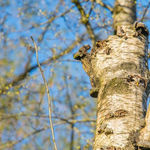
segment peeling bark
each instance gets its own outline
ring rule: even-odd
[[[150,120],[150,115],[149,110],[146,116],[146,121],[145,119],[147,99],[149,91],[146,87],[150,86],[148,80],[148,67],[147,63],[148,55],[148,30],[146,26],[142,23],[135,22],[135,25],[123,25],[118,27],[117,31],[117,35],[113,35],[109,36],[106,40],[97,42],[95,47],[90,52],[83,55],[80,54],[80,59],[82,63],[84,69],[87,73],[94,84],[92,85],[95,90],[96,88],[98,98],[97,103],[97,125],[93,150],[103,150],[107,149],[114,150],[136,150],[137,148],[142,149],[145,147],[150,148],[149,146],[150,130],[148,126],[148,120]],[[80,51],[75,54],[73,58],[77,59],[78,54],[83,52]],[[145,135],[146,132],[149,135]]]

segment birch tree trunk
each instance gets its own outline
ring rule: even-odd
[[[135,22],[136,17],[135,12],[135,5],[134,0],[116,0],[115,4],[114,13],[114,30],[116,31],[116,35],[109,36],[106,40],[97,42],[95,47],[94,47],[89,54],[87,51],[91,47],[88,45],[83,46],[73,57],[81,61],[84,69],[90,78],[92,88],[90,92],[91,96],[97,98],[97,124],[94,143],[93,148],[95,150],[125,150],[150,149],[150,128],[148,125],[150,121],[150,111],[149,109],[146,116],[147,103],[147,99],[149,92],[150,83],[148,81],[148,66],[147,62],[148,58],[148,36],[149,32],[147,27],[143,23],[139,22]]]
[[[103,43],[105,44],[104,48],[98,48],[96,56],[91,56],[91,63],[93,71],[99,80],[100,87],[98,92],[97,113],[97,126],[95,138],[94,149],[102,148],[106,146],[109,147],[124,148],[125,150],[129,149],[130,150],[135,149],[135,145],[138,140],[137,138],[140,130],[145,124],[144,119],[146,111],[147,98],[146,87],[146,82],[148,78],[147,73],[148,73],[147,58],[147,50],[148,46],[147,37],[142,34],[137,33],[132,25],[122,26],[123,36],[113,35],[108,37],[108,39]],[[138,25],[141,23],[137,23]],[[143,24],[140,25],[143,26]],[[141,29],[144,30],[144,28]]]

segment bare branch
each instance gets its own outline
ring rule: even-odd
[[[83,123],[86,122],[96,122],[96,119],[87,119],[89,118],[85,119],[78,120],[74,119],[71,119],[75,116],[73,115],[71,115],[71,116],[67,118],[63,118],[58,116],[52,116],[52,118],[58,119],[69,124]],[[0,116],[3,116],[3,119],[9,119],[15,117],[34,117],[45,118],[49,118],[49,116],[48,115],[44,115],[30,114],[24,113],[16,114],[12,114],[0,113]]]
[[[53,127],[52,118],[50,117],[52,117],[51,100],[49,92],[48,85],[47,83],[42,69],[38,59],[38,49],[36,44],[32,36],[31,37],[31,38],[34,44],[36,52],[36,55],[38,66],[42,75],[42,77],[44,81],[45,86],[47,93],[48,100],[49,106],[49,118],[51,130],[53,139],[53,143],[54,143],[55,150],[57,150],[57,146],[55,140],[54,131]]]
[[[96,3],[101,5],[103,7],[107,9],[112,13],[113,13],[113,8],[108,5],[106,5],[106,4],[101,1],[103,0],[96,0]]]
[[[144,19],[147,11],[150,4],[150,1],[144,11],[143,15],[140,21],[143,22]]]
[[[44,130],[46,130],[50,127],[44,127],[44,128],[37,130],[28,134],[24,135],[24,137],[17,141],[10,143],[11,142],[7,143],[6,143],[1,146],[0,145],[0,149],[9,148],[10,148],[18,143],[31,136],[40,132]]]
[[[29,72],[30,72],[38,67],[38,64],[34,65],[29,68],[25,68],[27,69],[22,73],[14,78],[12,81],[8,82],[0,89],[1,91],[2,94],[4,91],[7,91],[7,89],[5,89],[5,87],[11,85],[11,86],[15,86],[17,84],[21,81],[25,79]],[[44,61],[39,64],[43,66],[44,65],[45,65],[54,60],[56,60],[67,54],[72,51],[72,49],[83,39],[82,37],[84,36],[79,37],[81,38],[77,38],[77,40],[73,42],[70,46],[60,53],[56,55],[53,56],[47,60]]]
[[[95,36],[92,28],[89,21],[89,14],[86,14],[84,10],[79,1],[80,0],[72,0],[72,1],[77,7],[80,13],[81,17],[81,23],[84,24],[84,25],[86,28],[90,38],[92,42],[93,47],[94,46],[96,41],[96,37]]]
[[[72,9],[74,6],[73,4],[73,6],[64,12],[57,16],[52,17],[45,22],[37,24],[35,24],[31,27],[29,28],[31,29],[35,27],[38,27],[43,25],[52,23],[55,19],[62,17],[72,10]]]

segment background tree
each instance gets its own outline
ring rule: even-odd
[[[38,46],[39,52],[39,60],[43,69],[49,88],[52,101],[52,115],[54,126],[54,131],[58,148],[59,149],[92,149],[94,135],[95,131],[97,100],[89,98],[89,92],[91,88],[89,80],[86,75],[82,70],[81,64],[73,59],[73,54],[84,44],[94,45],[97,40],[102,40],[106,39],[108,35],[113,34],[113,19],[115,12],[114,1],[76,1],[78,0],[70,1],[50,1],[46,0],[40,1],[33,1],[29,0],[23,1],[13,1],[7,0],[0,3],[1,21],[0,19],[1,24],[0,28],[1,32],[1,46],[0,65],[1,69],[0,76],[0,97],[1,101],[0,106],[0,132],[1,138],[0,145],[0,149],[53,149],[53,144],[49,122],[48,109],[48,103],[46,95],[45,88],[42,78],[37,65],[34,47],[30,37],[33,36]],[[137,1],[136,6],[137,10],[137,20],[141,19],[149,1]],[[144,21],[148,26],[149,22],[148,14],[149,12],[147,9]]]

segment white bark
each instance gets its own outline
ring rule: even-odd
[[[148,79],[148,67],[147,63],[148,49],[148,44],[147,37],[142,34],[138,34],[132,25],[127,26],[123,26],[119,28],[118,35],[109,36],[107,40],[103,42],[105,46],[102,49],[101,47],[97,48],[97,54],[92,56],[91,61],[93,71],[96,76],[99,80],[100,86],[98,97],[97,108],[97,126],[94,145],[94,149],[98,150],[99,148],[110,147],[122,148],[126,150],[130,150],[134,149],[135,144],[138,140],[138,135],[139,131],[143,128],[144,124],[144,117],[146,110],[147,95],[146,90],[146,82]],[[109,55],[107,52],[109,49]]]
[[[114,23],[113,21],[113,26],[116,31],[118,24],[119,26],[122,25],[130,25],[134,23],[136,19],[136,6],[135,8],[136,3],[135,0],[115,0],[115,5],[113,13]]]
[[[84,69],[88,75],[89,75],[92,87],[90,94],[93,98],[98,96],[97,105],[97,124],[94,143],[93,148],[95,150],[135,150],[150,149],[150,106],[146,115],[147,99],[150,89],[150,80],[148,83],[148,63],[147,65],[148,57],[148,30],[146,26],[142,23],[135,22],[134,26],[132,24],[136,19],[135,0],[116,0],[114,9],[113,13],[114,21],[113,25],[116,35],[112,35],[108,37],[105,41],[98,41],[95,46],[90,53],[87,53],[87,50],[91,47],[88,45],[83,46],[74,56],[74,58],[81,61]]]

